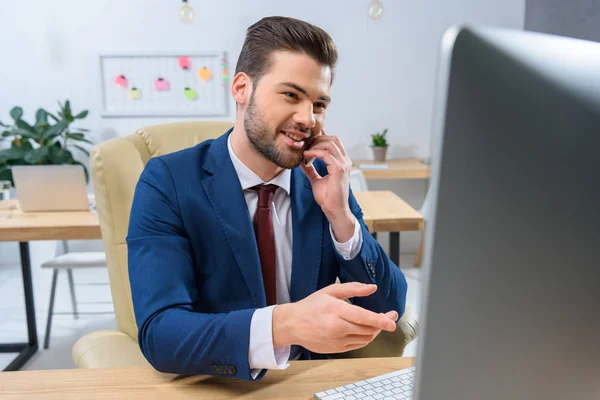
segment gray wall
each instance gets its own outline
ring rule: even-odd
[[[534,31],[600,42],[600,0],[526,0],[525,27],[526,30]]]

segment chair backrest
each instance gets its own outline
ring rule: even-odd
[[[118,330],[137,340],[137,327],[134,316],[128,272],[126,240],[130,213],[135,187],[145,165],[150,158],[193,146],[205,140],[218,137],[232,127],[234,123],[223,121],[204,121],[166,124],[146,127],[129,136],[112,139],[95,147],[90,156],[90,164],[97,209],[105,252],[112,296]]]
[[[353,169],[350,174],[350,187],[353,192],[363,192],[368,191],[367,183],[363,173],[360,169]]]

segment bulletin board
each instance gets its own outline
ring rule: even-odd
[[[225,52],[217,52],[202,54],[154,54],[100,55],[100,63],[102,106],[102,117],[145,117],[192,116],[226,116],[227,112],[229,75],[227,60]]]

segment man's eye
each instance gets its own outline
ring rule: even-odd
[[[315,102],[315,107],[324,109],[325,107],[326,109],[326,105],[324,103],[318,102],[316,104]]]
[[[291,92],[288,92],[284,93],[284,95],[290,98],[297,99],[298,97],[295,93]]]

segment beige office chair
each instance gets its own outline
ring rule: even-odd
[[[146,163],[150,158],[193,146],[202,141],[211,138],[217,138],[233,125],[228,122],[188,122],[153,126],[140,129],[135,134],[120,138],[113,139],[97,146],[92,152],[90,159],[97,208],[103,240],[117,326],[117,331],[100,331],[89,334],[79,339],[73,348],[72,355],[75,366],[79,368],[99,368],[145,366],[149,365],[140,351],[137,341],[137,328],[133,310],[128,274],[126,237],[128,229],[128,222],[135,186]],[[416,335],[417,324],[413,314],[409,309],[398,323],[398,328],[394,334],[381,333],[373,343],[363,349],[345,355],[347,356],[400,356],[404,348]]]

